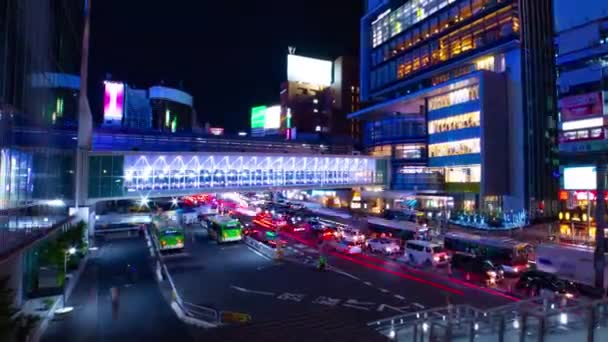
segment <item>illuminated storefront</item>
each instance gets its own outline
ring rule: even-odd
[[[560,224],[559,229],[559,235],[561,239],[570,241],[575,243],[594,244],[596,226],[595,217],[595,211],[598,199],[595,167],[591,166],[573,166],[571,167],[562,167],[562,189],[559,193],[560,209],[558,216]],[[604,199],[608,201],[608,190],[604,195]]]

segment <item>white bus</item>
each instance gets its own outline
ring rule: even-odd
[[[594,287],[595,285],[594,249],[585,247],[568,246],[553,244],[541,244],[536,249],[536,266],[538,270],[553,274],[562,279]],[[605,267],[604,274],[608,275],[608,256],[605,256]],[[604,288],[608,290],[608,277],[604,277]]]

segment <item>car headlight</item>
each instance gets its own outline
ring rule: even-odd
[[[565,293],[565,297],[570,299],[574,297],[575,296],[571,293]]]
[[[494,271],[487,271],[487,275],[493,278],[495,278],[497,275],[498,274]]]
[[[385,248],[386,252],[390,252],[389,253],[393,250],[389,247],[387,247]]]

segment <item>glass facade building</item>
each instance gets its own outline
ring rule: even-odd
[[[363,121],[363,141],[369,153],[392,157],[391,185],[393,189],[413,191],[422,196],[429,193],[453,197],[456,209],[487,211],[526,210],[535,215],[543,215],[556,208],[556,179],[550,176],[556,169],[552,139],[532,141],[526,132],[534,132],[535,138],[554,134],[555,106],[554,90],[547,84],[553,84],[554,76],[551,66],[552,37],[551,0],[403,0],[399,1],[368,1],[361,23],[361,101],[374,101],[374,105],[351,114],[349,118]],[[420,145],[421,158],[403,158],[403,143]],[[421,125],[419,130],[403,129],[402,123]],[[386,127],[388,122],[399,122],[400,126]]]

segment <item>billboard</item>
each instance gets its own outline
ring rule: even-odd
[[[279,129],[281,126],[281,107],[278,105],[266,108],[265,114],[264,125],[264,129]]]
[[[564,167],[563,172],[563,189],[568,190],[595,190],[597,185],[596,170],[595,166],[583,166],[581,167]]]
[[[265,106],[256,106],[251,109],[251,124],[252,136],[255,132],[259,135],[262,131],[279,129],[281,126],[281,107],[278,105],[269,107]]]
[[[121,121],[123,116],[124,102],[124,94],[125,88],[124,83],[105,81],[104,83],[105,87],[104,96],[104,122],[109,121]]]
[[[561,117],[562,121],[574,120],[590,116],[603,114],[603,109],[602,96],[600,92],[594,92],[581,95],[571,96],[563,98],[559,100],[559,106],[561,113]]]
[[[288,81],[306,83],[323,86],[327,86],[331,85],[332,79],[332,62],[324,60],[289,54],[287,57],[287,77]]]
[[[264,106],[256,106],[251,109],[251,128],[254,129],[263,129],[264,127],[264,123],[266,108],[268,107]]]

